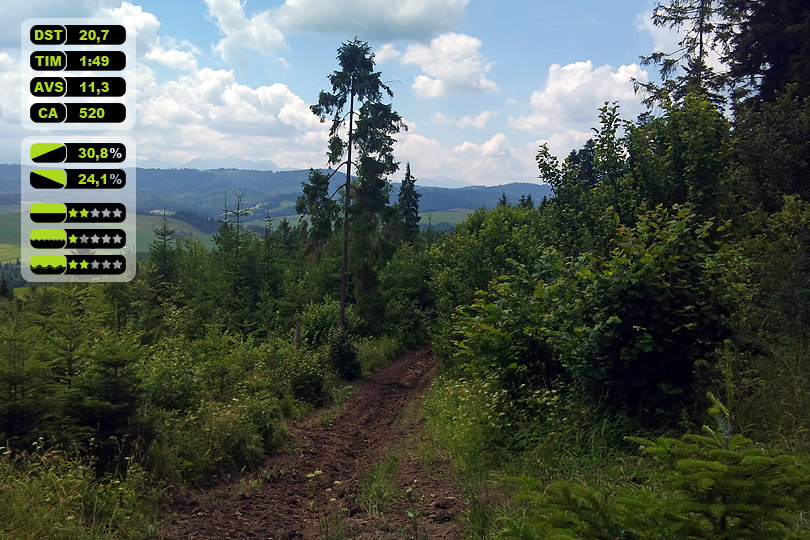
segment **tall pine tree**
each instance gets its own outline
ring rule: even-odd
[[[398,196],[397,208],[401,220],[402,228],[402,239],[407,242],[413,242],[418,235],[420,218],[419,213],[419,199],[422,195],[416,191],[415,186],[416,179],[412,176],[411,172],[410,163],[407,163],[405,176],[402,182]]]
[[[349,262],[349,220],[352,197],[352,154],[355,149],[359,156],[358,169],[359,183],[357,187],[359,204],[355,214],[362,216],[355,224],[372,219],[372,223],[362,225],[368,230],[372,229],[386,207],[389,185],[385,176],[396,171],[398,166],[393,157],[393,135],[405,128],[400,115],[394,111],[391,105],[383,103],[383,94],[394,96],[389,87],[382,83],[380,72],[374,71],[374,58],[368,43],[355,39],[340,46],[337,57],[341,69],[329,75],[332,92],[320,92],[317,104],[311,106],[311,110],[322,120],[331,119],[328,159],[330,165],[340,167],[346,164],[346,182],[343,188],[343,246],[340,297],[340,322],[342,329],[346,327],[345,312],[347,301]],[[346,128],[345,136],[340,132]]]

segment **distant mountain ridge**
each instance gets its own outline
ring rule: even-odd
[[[205,218],[217,218],[225,208],[234,209],[237,193],[242,197],[241,206],[253,210],[253,219],[294,215],[295,199],[300,195],[302,182],[307,181],[309,170],[271,171],[233,169],[200,170],[196,169],[145,169],[137,168],[137,213],[145,214],[158,210],[193,213]],[[504,193],[510,202],[516,203],[522,195],[531,195],[537,204],[545,197],[552,197],[549,185],[515,182],[497,186],[440,187],[419,185],[418,177],[416,187],[421,196],[420,211],[424,213],[460,209],[493,208]],[[0,203],[10,204],[19,203],[19,165],[0,165]],[[334,193],[345,181],[345,173],[335,172],[330,183],[330,192]],[[399,182],[393,182],[390,200],[395,201],[399,190]]]

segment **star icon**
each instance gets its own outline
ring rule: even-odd
[[[105,259],[102,264],[102,266],[104,269],[108,269],[110,268],[110,264],[108,260]]]
[[[82,218],[87,218],[89,214],[89,211],[84,208],[79,212],[79,213]]]
[[[90,213],[90,215],[94,218],[98,218],[98,217],[100,213],[95,207]]]
[[[117,209],[112,212],[114,217],[116,218],[120,218],[122,214],[121,210],[119,209]]]
[[[110,236],[106,234],[102,237],[103,244],[104,243],[109,243],[110,239]]]
[[[72,208],[68,213],[71,218],[76,218],[78,215],[78,211],[74,208]]]
[[[78,239],[82,242],[80,243],[87,243],[87,242],[89,238],[84,234]]]
[[[68,239],[70,243],[75,243],[77,242],[77,238],[73,233]]]
[[[105,208],[101,213],[104,218],[109,218],[109,217],[111,213],[109,209]]]
[[[78,265],[76,261],[75,260],[71,260],[68,264],[69,269],[76,269]]]
[[[116,235],[112,237],[113,242],[117,244],[118,243],[120,243],[123,239],[120,235],[116,234]]]
[[[79,264],[79,265],[82,270],[86,270],[87,269],[89,264],[86,260],[82,260]]]
[[[100,237],[95,234],[90,238],[93,243],[98,243],[100,238]]]
[[[100,267],[100,263],[96,260],[94,260],[90,265],[92,269],[96,270]]]
[[[117,270],[121,268],[122,264],[119,260],[116,260],[113,264],[114,268]]]

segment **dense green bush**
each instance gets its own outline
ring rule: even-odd
[[[745,305],[744,313],[748,332],[764,330],[772,334],[786,331],[793,334],[805,334],[810,323],[810,203],[793,196],[783,198],[781,210],[775,213],[753,212],[746,215],[744,221],[747,235],[737,243],[741,252],[748,262],[749,280],[757,285],[752,290],[751,301]]]
[[[370,374],[387,363],[399,353],[401,348],[397,340],[391,337],[381,337],[379,338],[363,338],[355,342],[354,345],[357,351],[357,360],[361,367],[362,374],[365,376]]]
[[[191,409],[199,405],[202,396],[200,392],[202,384],[187,351],[182,342],[164,340],[152,349],[152,353],[146,356],[139,366],[140,375],[142,380],[141,387],[142,395],[145,402],[155,407],[167,410]]]
[[[535,481],[524,476],[518,499],[527,503],[530,510],[519,517],[501,516],[499,538],[547,538],[579,540],[627,538],[641,540],[651,540],[680,538],[715,540],[804,538],[797,529],[810,501],[810,466],[798,457],[763,450],[739,435],[728,435],[708,429],[705,435],[686,434],[680,438],[634,439],[646,454],[655,457],[660,467],[653,470],[645,485],[629,484],[608,492],[568,481],[557,482],[544,489]]]
[[[719,344],[731,335],[731,318],[738,291],[728,278],[733,255],[725,244],[716,239],[726,225],[717,226],[710,220],[700,223],[688,209],[675,206],[670,212],[659,207],[642,215],[634,227],[619,227],[618,244],[609,257],[580,272],[578,303],[584,329],[582,339],[568,350],[564,361],[574,380],[580,381],[596,400],[612,408],[625,407],[661,422],[670,423],[677,420],[682,409],[695,403],[699,374],[709,375]]]
[[[339,301],[329,299],[319,303],[312,303],[306,306],[301,316],[301,334],[302,342],[309,347],[316,348],[329,342],[339,325]],[[348,333],[352,333],[361,323],[352,306],[348,306],[345,313]]]
[[[205,402],[196,410],[185,413],[163,411],[156,414],[154,438],[145,451],[145,464],[157,477],[174,484],[208,485],[219,476],[236,472],[248,466],[255,465],[263,458],[267,431],[266,420],[261,418],[259,427],[253,424],[250,406],[237,401],[227,403]]]
[[[328,381],[329,367],[324,358],[322,350],[315,352],[302,350],[295,351],[284,357],[279,359],[279,367],[282,377],[294,398],[314,406],[322,406],[327,402],[329,395]]]
[[[97,477],[92,463],[76,458],[71,458],[59,451],[45,451],[39,446],[33,453],[15,453],[5,448],[0,448],[0,520],[0,537],[19,539],[131,539],[144,538],[154,533],[154,523],[159,493],[150,483],[144,471],[136,464],[130,463],[125,475]]]
[[[361,366],[356,349],[345,334],[341,332],[335,332],[330,340],[328,347],[328,355],[330,363],[335,372],[341,377],[348,380],[353,380],[358,378],[361,374]]]
[[[532,272],[514,262],[511,276],[504,276],[469,306],[457,309],[449,331],[451,342],[449,362],[480,377],[491,378],[523,409],[532,408],[534,392],[570,383],[586,392],[592,403],[617,410],[625,408],[649,421],[671,423],[678,420],[683,410],[696,404],[699,373],[709,374],[718,345],[731,334],[730,318],[737,291],[729,279],[732,252],[715,238],[719,228],[710,221],[699,223],[688,209],[676,207],[671,211],[658,208],[643,215],[635,226],[618,228],[617,246],[607,258],[585,255],[566,259],[552,249],[544,250]]]
[[[434,301],[430,275],[430,255],[425,248],[411,244],[405,244],[397,250],[380,273],[380,283],[385,301],[385,319],[382,330],[387,335],[392,335],[407,347],[413,347],[426,341],[427,335],[426,330],[434,315],[433,310]]]
[[[458,226],[453,234],[430,248],[431,266],[437,311],[440,316],[447,316],[457,305],[466,305],[474,299],[477,290],[485,289],[490,281],[509,268],[508,258],[524,264],[532,264],[549,231],[544,231],[542,214],[532,209],[500,206],[494,210],[486,211],[482,209],[470,214],[466,220]]]

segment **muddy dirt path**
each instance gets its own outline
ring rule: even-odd
[[[278,454],[268,459],[261,471],[252,474],[267,481],[253,494],[217,491],[197,494],[175,504],[173,516],[158,536],[164,539],[253,539],[381,538],[406,538],[426,535],[430,538],[457,538],[462,509],[452,490],[445,466],[423,467],[414,454],[401,451],[418,444],[419,430],[418,401],[435,374],[436,360],[430,348],[424,347],[400,357],[368,379],[358,382],[340,414],[329,423],[316,416],[292,425],[290,438]],[[396,477],[397,502],[388,508],[370,510],[358,502],[361,476],[393,452],[400,452]]]

